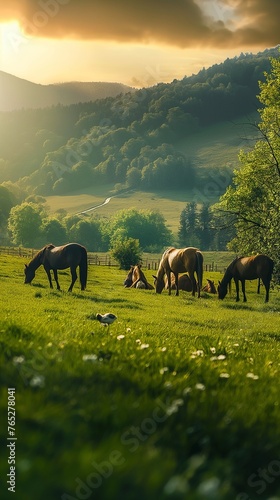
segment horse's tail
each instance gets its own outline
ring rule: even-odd
[[[274,268],[274,262],[271,258],[270,261],[270,270],[269,268],[270,276],[270,280],[271,280]]]
[[[200,251],[196,251],[196,270],[198,282],[197,285],[198,297],[200,297],[200,291],[202,287],[203,277],[203,256],[201,252]]]
[[[81,289],[84,290],[85,290],[87,282],[88,262],[87,255],[87,251],[83,246],[82,248],[82,254],[80,263],[79,267],[80,273],[80,279]]]

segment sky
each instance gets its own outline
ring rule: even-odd
[[[72,81],[96,81],[117,82],[136,87],[150,86],[160,82],[167,82],[197,73],[201,69],[247,52],[257,53],[280,43],[279,21],[280,17],[280,0],[9,0],[0,2],[0,70],[37,83],[45,84]]]

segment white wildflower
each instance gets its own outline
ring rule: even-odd
[[[17,356],[13,358],[13,363],[16,364],[20,364],[24,362],[25,360],[24,356]]]
[[[93,354],[85,354],[87,355],[83,355],[82,359],[84,360],[82,361],[90,361],[94,362],[97,361],[98,358],[97,355]]]
[[[251,372],[250,372],[245,375],[247,376],[245,377],[250,378],[254,380],[258,380],[259,378],[259,376],[254,374]]]
[[[206,387],[205,386],[205,385],[201,383],[197,383],[195,386],[196,389],[199,390],[204,391]]]
[[[45,377],[41,375],[35,375],[30,381],[30,386],[33,387],[40,387],[40,388],[44,387],[45,383]]]

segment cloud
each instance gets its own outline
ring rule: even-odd
[[[78,0],[27,0],[10,0],[0,5],[0,21],[18,20],[25,34],[33,37],[62,38],[85,40],[96,40],[146,44],[150,43],[171,45],[183,48],[196,47],[235,48],[247,46],[273,46],[279,44],[279,31],[280,3],[273,0],[214,0],[143,0]]]

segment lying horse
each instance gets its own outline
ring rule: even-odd
[[[270,283],[272,276],[274,264],[273,260],[263,254],[258,255],[249,257],[240,257],[235,259],[228,267],[225,272],[224,276],[218,286],[218,298],[223,299],[227,293],[227,288],[231,281],[231,279],[234,279],[236,288],[236,301],[239,301],[239,281],[241,281],[243,296],[243,301],[246,302],[247,300],[245,292],[245,280],[252,280],[260,278],[265,286],[266,292],[265,302],[269,302],[269,295]]]
[[[187,291],[188,292],[192,292],[192,282],[189,277],[188,274],[183,274],[179,276],[178,277],[178,284],[179,290]],[[171,273],[171,290],[176,290],[176,286],[175,277],[173,273]],[[166,274],[164,277],[165,289],[169,289],[168,280]],[[195,281],[195,289],[197,289],[196,279]],[[153,277],[156,281],[157,278],[154,274]]]
[[[87,281],[87,271],[88,267],[87,252],[84,247],[76,243],[71,243],[66,245],[56,247],[51,244],[47,245],[40,250],[25,268],[25,284],[31,283],[35,276],[35,271],[42,265],[43,265],[49,280],[50,288],[53,288],[50,271],[53,270],[54,277],[58,290],[60,290],[60,286],[58,280],[58,275],[57,270],[63,270],[70,267],[72,280],[68,290],[70,293],[77,279],[77,275],[76,268],[79,266],[81,290],[85,290]]]
[[[141,268],[141,265],[137,264],[139,265],[131,266],[131,267],[129,272],[124,282],[124,286],[126,287],[133,288],[154,289],[153,285],[149,284]]]
[[[124,287],[127,288],[131,287],[133,282],[132,280],[133,270],[134,270],[134,266],[131,266],[129,271],[124,281]]]
[[[179,290],[178,277],[179,273],[188,272],[190,280],[192,284],[192,294],[194,297],[196,289],[200,298],[200,290],[202,285],[203,267],[203,257],[201,252],[196,248],[190,247],[182,249],[176,249],[172,247],[168,249],[163,253],[155,279],[156,293],[161,293],[165,285],[164,280],[164,275],[166,274],[168,282],[169,296],[171,293],[171,273],[173,273],[175,278],[176,295],[179,295]],[[195,272],[197,276],[197,285],[194,275]]]
[[[202,291],[207,292],[205,293],[216,294],[217,292],[217,290],[215,286],[214,281],[207,279],[207,283],[202,289]]]

